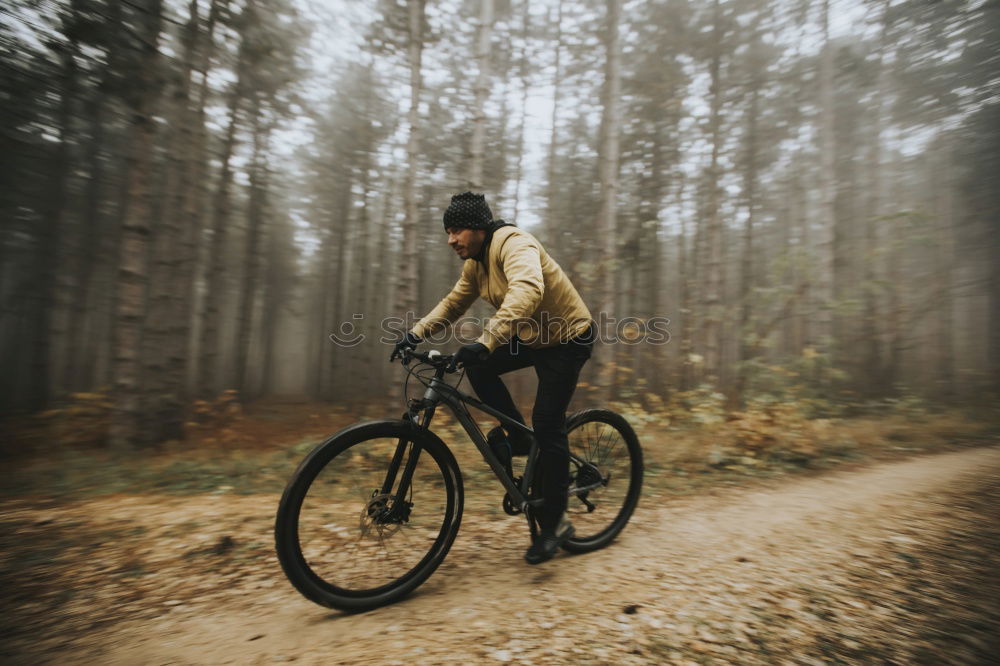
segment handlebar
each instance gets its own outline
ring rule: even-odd
[[[415,359],[439,369],[443,369],[447,372],[456,372],[458,371],[450,368],[455,356],[451,354],[446,355],[442,354],[436,350],[431,350],[427,352],[419,352],[410,348],[404,347],[400,358],[403,365],[407,365],[411,360]]]

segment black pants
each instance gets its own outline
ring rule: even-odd
[[[497,348],[483,363],[469,368],[467,374],[476,393],[483,402],[523,424],[524,420],[499,375],[533,365],[539,381],[532,416],[532,424],[539,447],[539,466],[536,472],[534,490],[545,499],[544,507],[537,515],[541,528],[555,527],[566,508],[569,479],[569,448],[565,425],[567,408],[575,390],[580,371],[592,354],[594,331],[592,327],[573,340],[543,349],[532,349],[523,345],[514,337],[509,344]]]

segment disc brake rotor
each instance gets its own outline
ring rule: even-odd
[[[394,497],[388,494],[380,493],[376,491],[366,503],[360,514],[360,528],[363,536],[367,536],[373,533],[379,538],[384,538],[392,535],[401,528],[402,521],[391,518],[390,514]]]

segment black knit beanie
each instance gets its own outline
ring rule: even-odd
[[[443,219],[445,229],[454,228],[488,229],[493,221],[492,213],[486,202],[484,194],[474,194],[470,192],[465,192],[451,197],[451,202],[444,214]]]

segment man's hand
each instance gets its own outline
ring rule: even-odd
[[[421,339],[414,335],[412,331],[408,331],[402,338],[395,343],[393,351],[390,356],[390,362],[402,357],[404,349],[416,349],[416,346],[422,342]]]
[[[464,368],[485,361],[489,354],[489,350],[484,344],[476,342],[461,347],[456,353],[449,368],[449,372],[454,372],[460,363]]]

